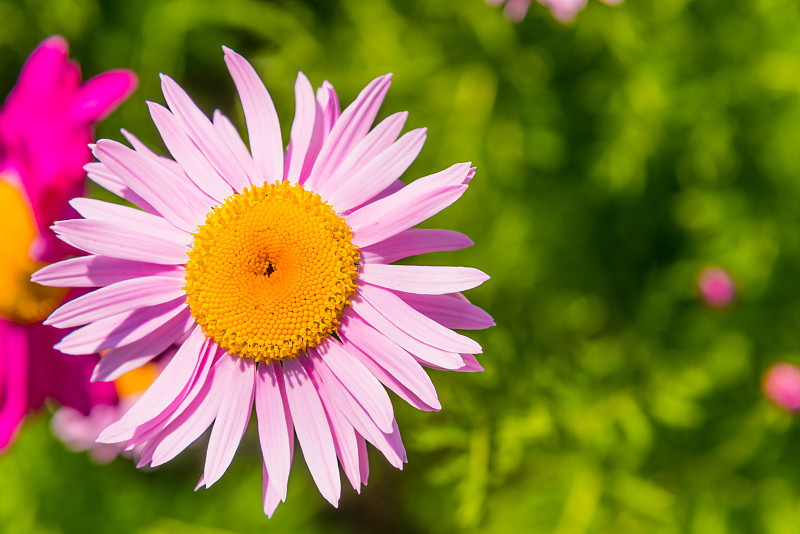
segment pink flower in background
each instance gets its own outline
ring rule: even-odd
[[[100,433],[99,441],[141,448],[140,465],[160,465],[175,457],[212,425],[204,471],[198,487],[214,484],[229,467],[255,407],[263,459],[263,505],[267,516],[285,499],[296,434],[311,474],[325,499],[337,506],[341,489],[338,463],[356,491],[368,480],[367,441],[399,469],[407,459],[386,387],[420,410],[440,410],[437,392],[423,367],[479,372],[480,344],[452,330],[490,327],[494,321],[459,292],[478,286],[489,277],[474,268],[391,265],[397,260],[422,253],[468,247],[472,241],[456,231],[411,228],[453,203],[464,193],[476,170],[464,162],[406,185],[399,179],[421,151],[427,132],[419,128],[399,137],[408,113],[395,113],[372,127],[391,82],[389,74],[373,80],[343,112],[333,87],[326,81],[316,93],[302,72],[296,80],[296,113],[285,152],[276,111],[268,92],[251,65],[234,51],[225,48],[225,60],[241,97],[250,143],[249,151],[231,122],[217,110],[211,122],[171,78],[162,76],[162,87],[169,109],[150,102],[151,115],[174,160],[157,155],[129,134],[134,150],[110,140],[99,140],[94,151],[99,162],[87,165],[90,179],[139,206],[141,210],[91,199],[76,199],[71,203],[84,218],[59,222],[54,227],[59,237],[91,254],[45,267],[32,279],[48,286],[101,287],[53,311],[46,323],[63,329],[86,325],[66,336],[56,347],[70,355],[109,349],[94,370],[95,379],[112,380],[159,355],[174,342],[180,346],[174,356],[162,357],[164,370],[121,419]]]
[[[87,144],[92,141],[92,127],[131,93],[136,84],[134,75],[126,70],[101,74],[82,84],[78,65],[68,60],[68,45],[61,37],[51,37],[38,46],[25,63],[17,83],[0,111],[0,223],[3,228],[3,240],[0,244],[0,452],[11,443],[26,413],[39,409],[47,397],[87,414],[94,403],[116,403],[114,388],[104,384],[90,385],[89,378],[97,356],[66,358],[51,348],[62,333],[38,323],[64,300],[66,290],[41,287],[30,282],[30,274],[49,262],[62,259],[75,250],[54,237],[48,228],[54,220],[72,216],[67,200],[82,192],[85,174],[82,167],[92,157]]]
[[[777,363],[768,369],[764,376],[763,383],[763,390],[766,397],[773,402],[785,410],[792,412],[800,411],[800,367],[787,363]]]
[[[549,8],[553,16],[560,21],[564,23],[572,21],[575,17],[585,6],[588,0],[538,0],[539,3]],[[514,23],[519,23],[526,15],[532,0],[485,0],[491,5],[498,5],[505,4],[504,10],[504,14],[507,19]],[[602,0],[605,4],[614,5],[621,3],[623,0]]]
[[[102,430],[121,418],[135,402],[144,390],[151,385],[157,373],[157,364],[149,363],[127,373],[113,382],[119,401],[110,403],[102,402],[93,405],[87,415],[69,406],[62,406],[56,411],[51,420],[51,428],[54,434],[70,449],[77,452],[87,451],[94,462],[100,464],[109,463],[123,452],[123,445],[118,443],[108,444],[95,442]],[[134,456],[138,456],[138,451],[132,451]]]
[[[698,277],[698,286],[702,300],[709,305],[715,307],[724,307],[730,305],[736,297],[736,287],[730,275],[724,270],[718,267],[711,266],[704,269]]]

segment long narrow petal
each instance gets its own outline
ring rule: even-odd
[[[78,197],[68,202],[84,219],[93,219],[120,224],[128,224],[141,230],[156,234],[161,238],[186,246],[190,245],[192,241],[191,234],[177,228],[161,217],[130,207],[95,199]]]
[[[66,303],[56,310],[45,320],[43,324],[64,328],[82,325],[97,320],[145,306],[151,306],[172,300],[184,294],[182,289],[183,281],[175,278],[160,276],[141,278],[127,280],[101,288]]]
[[[478,269],[463,267],[433,266],[364,264],[360,276],[361,281],[396,291],[423,294],[442,294],[458,292],[474,288],[490,278]]]
[[[322,187],[348,152],[357,144],[369,130],[376,116],[391,83],[391,75],[385,75],[375,79],[360,93],[356,99],[342,114],[336,121],[329,135],[324,142],[311,173],[306,182],[307,187],[315,191]]]
[[[335,403],[330,397],[325,383],[317,373],[316,366],[307,358],[303,363],[305,368],[316,388],[325,411],[331,431],[337,456],[344,472],[354,489],[359,492],[361,485],[358,454],[358,444],[356,440],[356,433],[353,427],[347,420]]]
[[[342,384],[362,406],[383,432],[390,432],[394,415],[390,399],[378,381],[360,362],[345,351],[336,341],[331,340],[317,347],[317,352],[322,363],[328,367]]]
[[[155,330],[150,335],[130,344],[108,350],[96,365],[92,375],[92,381],[111,381],[161,355],[172,345],[195,325],[189,310],[185,308],[179,314],[165,322]]]
[[[183,343],[175,355],[132,407],[115,423],[106,428],[98,438],[99,442],[112,443],[117,441],[129,431],[158,416],[172,404],[179,400],[182,394],[187,388],[197,366],[204,346],[205,338],[198,326],[187,341]]]
[[[136,309],[129,312],[93,322],[71,332],[53,347],[64,353],[73,355],[98,353],[103,350],[126,345],[137,341],[149,335],[166,321],[174,317],[186,308],[185,298],[181,297],[170,302],[150,307]]]
[[[287,161],[285,165],[285,179],[295,183],[299,183],[304,169],[307,155],[314,139],[320,139],[322,135],[322,122],[318,115],[318,108],[310,82],[301,71],[297,77],[295,88],[296,110],[291,129],[289,146],[287,150]]]
[[[236,128],[228,118],[221,111],[215,110],[213,117],[213,125],[216,130],[240,165],[246,174],[249,183],[254,184],[261,184],[262,180],[251,155],[241,136]]]
[[[470,338],[457,333],[441,325],[409,306],[398,296],[390,291],[364,283],[359,289],[359,294],[375,308],[381,314],[407,333],[412,333],[414,337],[425,343],[435,347],[454,352],[478,353],[482,352],[480,345]]]
[[[396,141],[408,117],[408,112],[404,111],[395,113],[386,118],[373,128],[345,157],[331,178],[332,182],[336,183],[350,175],[388,148]]]
[[[382,191],[401,176],[415,160],[423,147],[426,137],[427,129],[421,128],[407,133],[391,146],[361,166],[345,179],[336,181],[329,180],[320,192],[321,196],[330,202],[338,212],[343,212],[360,205]]]
[[[115,222],[93,219],[74,219],[56,222],[52,227],[60,239],[86,252],[127,260],[179,265],[188,262],[188,245],[174,242],[168,232],[154,233],[148,229],[121,222]]]
[[[158,104],[152,102],[148,102],[151,117],[169,151],[189,177],[197,186],[218,202],[222,201],[233,193],[233,188],[217,171],[208,161],[201,150],[195,145],[169,110]]]
[[[496,324],[490,315],[482,309],[463,298],[459,298],[453,295],[421,295],[410,293],[396,295],[412,307],[445,327],[453,329],[486,329]]]
[[[181,184],[175,179],[175,175],[166,170],[156,162],[118,143],[108,140],[99,140],[94,150],[95,156],[126,183],[125,184],[174,225],[188,232],[194,232],[198,224],[203,222],[210,206],[204,203],[203,197],[193,184]]]
[[[221,177],[233,187],[239,193],[250,184],[245,171],[239,164],[237,160],[204,113],[197,107],[185,91],[169,76],[161,74],[162,90],[172,112],[192,141],[200,150],[207,161],[214,167]]]
[[[228,394],[224,396],[209,440],[204,472],[204,479],[206,487],[210,487],[222,476],[229,466],[245,432],[252,411],[254,388],[254,380],[256,365],[251,359],[229,356],[231,364],[234,368],[229,383]]]
[[[410,354],[356,317],[345,317],[340,326],[340,336],[348,340],[362,352],[353,356],[365,356],[372,360],[401,382],[404,386],[428,405],[437,409],[441,408],[435,389],[430,379],[420,365]],[[361,362],[366,364],[361,357]]]
[[[458,353],[441,349],[427,344],[419,340],[397,326],[385,317],[366,300],[359,296],[357,296],[351,300],[352,311],[349,313],[355,313],[367,323],[382,333],[398,345],[413,355],[417,360],[446,369],[454,370],[463,366],[463,362]]]
[[[130,71],[121,69],[104,72],[88,80],[78,89],[72,102],[69,113],[72,120],[88,123],[101,120],[105,117],[135,90],[137,83],[136,75]]]
[[[310,472],[323,497],[337,507],[341,489],[336,453],[330,428],[318,394],[303,366],[295,358],[283,362],[284,380],[287,396],[298,439],[302,448]]]
[[[253,67],[241,56],[227,47],[223,47],[224,53],[224,58],[235,84],[240,97],[250,140],[250,146],[254,161],[261,174],[262,182],[271,183],[279,181],[283,178],[283,149],[280,126],[277,113],[269,93]]]
[[[379,263],[388,264],[411,256],[440,251],[460,250],[474,244],[466,235],[459,232],[448,230],[411,228],[386,239],[360,249],[361,258],[364,263]]]
[[[399,191],[362,207],[345,217],[354,234],[353,243],[360,247],[365,247],[386,239],[423,221],[455,202],[466,190],[467,186],[448,186],[437,188],[414,186],[421,180],[417,180]]]
[[[60,287],[98,287],[105,286],[133,278],[156,276],[170,276],[180,279],[185,278],[185,271],[182,266],[157,264],[124,260],[102,256],[89,255],[73,258],[45,266],[31,276],[31,280],[42,285]]]
[[[257,417],[259,438],[266,469],[269,473],[271,482],[275,487],[283,500],[286,496],[287,485],[291,463],[291,454],[290,441],[294,439],[293,426],[286,401],[282,396],[279,381],[283,382],[282,370],[280,364],[260,362],[256,373],[255,382],[256,395],[255,402]]]
[[[150,214],[156,214],[159,212],[130,188],[115,174],[105,166],[102,162],[97,161],[88,163],[84,167],[89,179],[104,189],[134,204]]]

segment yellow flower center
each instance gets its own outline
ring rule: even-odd
[[[192,314],[206,335],[229,353],[259,361],[279,360],[296,356],[336,332],[340,316],[356,288],[358,248],[351,243],[352,234],[349,227],[319,195],[287,182],[247,188],[242,194],[230,196],[221,206],[215,207],[195,234],[186,269],[185,290]]]
[[[156,365],[152,363],[147,363],[122,375],[113,381],[118,395],[121,399],[122,398],[140,394],[150,386],[156,377],[157,373]]]
[[[0,248],[0,316],[18,323],[28,323],[39,322],[49,315],[61,302],[68,289],[42,286],[30,281],[30,275],[46,264],[30,259],[29,250],[36,236],[36,226],[26,199],[20,191],[0,176],[0,222],[3,238]]]

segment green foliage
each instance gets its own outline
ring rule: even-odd
[[[160,100],[158,71],[173,75],[208,113],[219,107],[242,126],[241,114],[219,47],[229,45],[253,61],[271,91],[287,134],[293,111],[295,73],[302,69],[316,85],[329,78],[347,104],[372,77],[390,71],[396,75],[381,116],[409,109],[409,128],[429,127],[428,143],[407,177],[423,176],[457,161],[473,160],[479,173],[463,199],[427,224],[467,232],[477,246],[421,260],[427,263],[471,265],[494,277],[469,297],[494,315],[498,327],[473,334],[484,345],[483,374],[431,373],[445,408],[439,413],[420,413],[394,399],[410,462],[397,473],[373,450],[371,481],[359,497],[347,487],[339,510],[332,510],[317,493],[301,458],[295,458],[288,499],[271,521],[261,516],[259,454],[255,436],[249,433],[228,474],[210,490],[191,492],[204,460],[197,449],[152,472],[136,471],[125,458],[97,467],[83,454],[69,453],[49,435],[45,419],[30,422],[15,447],[0,462],[0,531],[73,533],[103,530],[124,533],[363,532],[748,533],[795,533],[800,525],[800,426],[761,398],[760,375],[774,360],[800,361],[800,150],[800,6],[795,0],[630,0],[615,9],[592,0],[573,25],[562,26],[536,3],[522,24],[514,26],[481,0],[279,0],[0,1],[0,91],[8,92],[26,55],[48,33],[66,35],[86,76],[114,67],[132,67],[140,75],[140,90],[98,129],[99,136],[121,139],[120,126],[160,147],[143,100]],[[696,274],[709,263],[724,267],[736,280],[739,298],[729,310],[712,310],[697,297]]]

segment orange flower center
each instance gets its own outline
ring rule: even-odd
[[[30,258],[29,250],[36,236],[36,226],[26,197],[15,187],[0,175],[0,223],[2,227],[3,241],[0,245],[0,316],[18,323],[28,323],[39,322],[49,315],[61,302],[66,294],[67,289],[41,286],[30,281],[31,274],[45,265]]]
[[[247,188],[242,194],[230,196],[221,206],[215,207],[195,234],[186,269],[185,289],[192,314],[205,333],[229,353],[259,361],[280,360],[296,356],[336,332],[340,316],[356,288],[358,248],[351,243],[352,234],[349,227],[319,195],[287,182]]]

